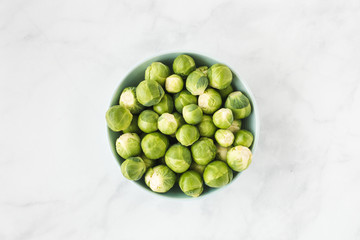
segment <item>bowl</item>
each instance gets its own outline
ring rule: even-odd
[[[259,137],[259,119],[258,110],[254,96],[245,81],[240,78],[237,72],[226,63],[204,55],[192,52],[170,52],[149,58],[133,67],[120,82],[111,99],[110,106],[117,105],[119,104],[119,98],[121,93],[124,88],[132,86],[137,86],[144,78],[146,68],[153,62],[158,61],[164,63],[172,69],[172,65],[173,61],[178,55],[185,54],[189,55],[193,57],[197,66],[203,66],[205,65],[209,67],[216,63],[224,63],[230,68],[233,74],[233,80],[232,84],[235,90],[242,91],[249,99],[252,106],[252,112],[249,117],[242,120],[242,128],[251,131],[254,136],[254,142],[250,148],[254,156]],[[177,183],[174,186],[171,190],[166,193],[156,193],[146,186],[143,178],[135,182],[139,186],[144,189],[159,196],[175,198],[185,198],[192,199],[183,193]],[[124,160],[117,154],[115,144],[116,140],[121,134],[117,132],[114,132],[107,128],[108,136],[112,152],[119,164],[120,165]],[[217,192],[225,187],[219,188],[210,188],[204,184],[204,192],[197,198],[202,198],[212,193]],[[227,186],[238,179],[241,174],[234,171],[234,178]],[[251,164],[250,167],[245,171],[251,171]]]

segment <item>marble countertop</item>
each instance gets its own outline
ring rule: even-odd
[[[2,0],[0,4],[0,224],[0,240],[41,240],[184,239],[216,240],[220,239],[279,240],[339,239],[360,240],[360,49],[360,4],[359,0],[337,1],[314,0],[296,1],[274,0],[234,1],[151,1],[77,0],[52,1],[40,0]],[[154,196],[123,178],[108,146],[104,116],[113,92],[126,72],[135,64],[147,57],[163,52],[180,50],[200,52],[221,60],[235,68],[248,83],[256,97],[261,115],[261,136],[256,154],[250,167],[238,180],[218,194],[195,200],[182,201]]]

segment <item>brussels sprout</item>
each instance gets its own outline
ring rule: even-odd
[[[164,95],[164,91],[160,84],[158,82],[151,80],[145,80],[141,82],[140,82],[136,89],[136,97],[139,102],[143,105],[148,107],[151,106],[158,104],[160,102]]]
[[[165,84],[165,88],[167,92],[172,93],[177,93],[181,91],[183,89],[184,83],[183,78],[176,74],[173,74],[166,78]]]
[[[231,85],[232,79],[232,73],[230,69],[226,66],[222,64],[213,64],[208,71],[209,85],[214,88],[219,89],[224,89]]]
[[[144,174],[146,170],[146,166],[143,160],[139,157],[131,157],[127,159],[121,164],[121,171],[124,177],[128,178],[127,179],[136,181],[140,179]]]
[[[110,107],[106,113],[106,119],[108,127],[113,131],[116,132],[122,131],[130,126],[133,116],[128,109],[125,108],[119,105],[115,105],[115,106]]]
[[[145,175],[145,182],[146,184],[152,191],[160,193],[164,193],[168,191],[174,186],[176,178],[176,175],[171,169],[164,165],[158,165],[157,167],[151,168],[148,169]]]
[[[197,126],[199,130],[200,136],[207,137],[213,137],[217,129],[212,120],[212,117],[207,115],[203,115],[202,121],[201,121]]]
[[[180,55],[176,57],[173,63],[173,71],[177,74],[183,77],[184,77],[188,76],[191,72],[195,70],[196,67],[195,62],[193,58],[187,55]]]
[[[217,159],[223,161],[227,162],[226,161],[227,157],[227,153],[229,149],[228,147],[223,147],[218,144],[216,144],[217,149],[216,158]]]
[[[234,120],[229,128],[226,129],[229,130],[234,134],[240,130],[241,128],[242,123],[241,120]]]
[[[147,169],[151,167],[152,167],[157,164],[158,160],[153,160],[148,158],[143,154],[139,157],[141,157],[145,164],[146,168]]]
[[[228,95],[234,91],[233,87],[231,86],[233,85],[230,85],[224,89],[219,90],[219,92],[222,98],[225,99],[226,99]]]
[[[213,160],[214,160],[216,155],[217,149],[212,139],[204,137],[202,137],[202,138],[191,146],[191,150],[192,156],[194,160],[197,164],[204,165],[206,165]]]
[[[227,184],[231,181],[233,177],[233,173],[231,169],[229,168],[225,162],[221,161],[213,161],[207,165],[204,171],[203,176],[206,185],[216,188],[221,187]]]
[[[208,79],[204,73],[200,71],[194,71],[190,73],[186,80],[186,89],[193,95],[198,95],[203,94],[206,89],[208,85]]]
[[[141,130],[146,133],[149,133],[154,132],[158,130],[158,126],[157,124],[159,116],[158,114],[151,110],[143,110],[145,111],[141,112],[138,118],[138,125]]]
[[[176,110],[180,113],[182,113],[183,107],[190,104],[196,104],[197,102],[197,97],[192,95],[189,91],[185,90],[183,90],[175,95],[174,98],[175,106]]]
[[[196,70],[200,71],[207,76],[208,67],[206,66],[200,66],[202,67],[198,67]]]
[[[141,146],[142,150],[147,158],[155,160],[164,156],[169,145],[169,141],[166,136],[158,132],[153,132],[155,133],[150,133],[145,136],[141,141]]]
[[[223,129],[226,129],[230,127],[233,121],[233,114],[231,110],[226,108],[222,108],[220,109],[214,113],[213,117],[213,121],[216,127]]]
[[[251,162],[252,158],[252,154],[248,147],[241,146],[237,146],[230,149],[227,154],[227,162],[230,167],[235,171],[239,172],[244,170],[247,169]]]
[[[180,113],[176,112],[173,113],[173,114],[175,118],[178,123],[178,128],[185,124],[186,123],[183,117]]]
[[[249,100],[242,92],[238,91],[231,93],[227,98],[225,102],[225,107],[231,109],[233,113],[235,119],[241,119],[245,118],[250,115],[251,111],[251,105]]]
[[[229,130],[228,130],[221,129],[217,130],[215,134],[215,138],[218,144],[223,147],[228,147],[232,145],[234,141],[234,137],[233,133]]]
[[[174,115],[169,113],[165,113],[161,115],[158,120],[158,128],[163,134],[170,135],[175,134],[179,124]]]
[[[144,108],[138,101],[136,97],[136,88],[134,87],[126,87],[122,92],[120,96],[119,102],[120,106],[122,106],[128,109],[129,109],[132,114],[137,114],[141,112]]]
[[[153,106],[153,110],[159,114],[168,113],[172,113],[174,108],[174,102],[172,96],[168,95],[170,94],[165,94],[164,96],[159,103]]]
[[[197,163],[193,161],[192,164],[191,164],[189,169],[192,170],[196,171],[197,172],[202,175],[203,175],[204,170],[206,166],[207,165],[203,165],[197,164]]]
[[[140,134],[141,132],[141,131],[138,126],[138,116],[133,116],[133,118],[130,125],[125,130],[124,128],[123,133],[135,133]]]
[[[168,76],[170,75],[170,71],[169,67],[164,64],[160,62],[154,62],[149,66],[148,66],[145,72],[145,80],[152,80],[156,81],[162,86],[164,86],[165,81]]]
[[[212,114],[221,107],[222,103],[222,100],[220,94],[215,90],[211,88],[207,88],[204,93],[199,96],[198,100],[198,104],[205,114]]]
[[[176,134],[176,138],[181,144],[185,146],[189,146],[196,142],[199,139],[200,135],[198,130],[196,126],[185,124],[184,124],[177,130]]]
[[[180,144],[173,144],[168,150],[165,155],[165,161],[167,166],[172,170],[177,173],[182,173],[186,171],[190,166],[192,160],[191,157],[191,153],[189,149],[185,147]]]
[[[190,170],[182,174],[179,181],[179,185],[182,191],[187,195],[193,197],[198,197],[203,191],[203,182],[201,176],[198,172]]]
[[[200,123],[202,119],[203,115],[203,113],[201,109],[198,105],[194,104],[190,104],[183,107],[183,117],[186,122],[193,125]]]
[[[119,155],[123,158],[126,159],[130,157],[138,156],[141,152],[140,143],[140,137],[135,133],[125,133],[120,136],[116,141],[116,150]]]
[[[236,146],[241,145],[249,148],[252,144],[253,140],[253,134],[250,132],[246,130],[239,130],[235,135],[234,145]]]

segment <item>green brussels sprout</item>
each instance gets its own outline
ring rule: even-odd
[[[192,159],[191,158],[191,153],[189,149],[185,147],[178,143],[171,146],[168,150],[165,155],[165,161],[167,166],[172,170],[177,173],[182,173],[186,171],[190,167]]]
[[[141,112],[138,118],[138,126],[143,132],[148,133],[154,132],[158,130],[158,126],[157,124],[159,116],[158,114],[151,110],[143,110],[145,111]]]
[[[207,165],[204,171],[203,176],[206,185],[210,187],[217,188],[221,187],[229,183],[233,178],[233,174],[232,170],[228,167],[226,163],[222,161],[213,161]]]
[[[141,148],[146,157],[153,160],[158,159],[164,156],[169,145],[169,141],[166,136],[158,132],[154,132],[146,135],[141,141]]]
[[[185,146],[189,146],[196,142],[199,139],[200,135],[198,130],[196,126],[185,124],[184,124],[177,130],[176,134],[176,138],[181,144]]]
[[[198,105],[194,104],[190,104],[183,107],[183,117],[186,122],[193,125],[198,124],[201,122],[203,115],[203,113],[201,109]]]
[[[133,118],[130,125],[125,130],[124,128],[123,133],[135,133],[140,134],[141,132],[141,131],[138,126],[138,116],[133,116]]]
[[[113,131],[116,132],[122,131],[130,126],[133,116],[129,110],[119,105],[115,105],[115,106],[110,107],[106,113],[106,119],[108,127]]]
[[[213,64],[208,71],[209,85],[214,88],[219,89],[219,90],[227,88],[230,84],[231,86],[232,78],[233,78],[231,70],[226,66],[222,64]]]
[[[208,67],[206,66],[200,66],[202,67],[198,67],[196,70],[200,71],[207,76]]]
[[[180,113],[182,113],[183,107],[190,104],[196,104],[197,102],[197,97],[193,95],[188,91],[187,90],[183,90],[175,95],[174,98],[175,106],[176,110]]]
[[[148,158],[143,154],[139,157],[141,157],[145,164],[146,168],[147,169],[151,167],[152,167],[157,164],[158,160],[153,160]]]
[[[172,96],[168,95],[170,94],[165,94],[164,96],[159,103],[153,106],[153,110],[159,114],[160,115],[164,113],[172,113],[174,108],[174,102]]]
[[[144,108],[138,101],[136,97],[136,87],[126,87],[122,92],[120,96],[119,102],[120,106],[122,106],[128,109],[129,109],[132,114],[137,114],[141,112]]]
[[[217,128],[214,124],[212,120],[212,117],[207,115],[203,115],[202,121],[200,122],[197,126],[199,130],[200,136],[205,137],[213,137],[217,129]]]
[[[203,191],[203,183],[201,175],[197,172],[191,170],[186,172],[181,175],[179,181],[179,185],[182,191],[187,195],[193,197],[198,197]]]
[[[247,169],[250,164],[252,160],[252,154],[249,148],[242,146],[239,145],[234,147],[230,149],[229,150],[227,154],[227,162],[230,167],[231,168],[235,171],[239,172],[244,170]]]
[[[245,118],[249,116],[251,112],[251,105],[249,100],[243,93],[239,91],[235,91],[228,96],[225,102],[225,107],[231,109],[233,113],[235,119],[241,119]]]
[[[176,112],[173,113],[173,114],[175,118],[178,123],[178,128],[185,124],[186,123],[183,117],[180,113]]]
[[[197,172],[202,176],[205,168],[206,166],[207,165],[203,165],[197,164],[197,163],[193,161],[192,164],[191,164],[189,169],[192,170],[196,171]]]
[[[203,94],[206,89],[208,85],[208,79],[204,73],[200,71],[194,71],[190,73],[186,80],[186,89],[193,95],[198,95]]]
[[[179,124],[177,120],[173,114],[167,113],[165,113],[161,115],[158,120],[158,128],[163,134],[170,135],[175,134]]]
[[[206,165],[213,160],[214,160],[216,155],[217,149],[212,139],[204,137],[201,138],[191,146],[191,150],[192,156],[194,160],[197,164],[204,165]]]
[[[170,71],[169,67],[164,64],[160,62],[154,62],[149,66],[148,66],[145,72],[145,80],[152,80],[156,81],[162,86],[164,86],[165,81],[168,76],[170,75]]]
[[[226,108],[222,108],[220,109],[214,113],[213,117],[213,121],[216,127],[223,129],[226,129],[230,127],[233,121],[233,114],[231,110]]]
[[[242,123],[241,120],[234,120],[229,128],[226,128],[229,130],[234,134],[238,132],[241,128]]]
[[[246,130],[239,130],[235,135],[234,145],[236,146],[241,145],[249,148],[252,144],[253,140],[253,134],[250,132]]]
[[[168,191],[174,186],[176,179],[176,174],[168,167],[164,165],[158,165],[157,167],[151,168],[148,169],[145,175],[145,182],[146,184],[152,191],[160,193],[164,193]]]
[[[140,137],[135,133],[125,133],[120,136],[116,141],[116,150],[119,155],[123,158],[126,159],[130,157],[138,156],[141,152],[140,143]]]
[[[184,82],[181,76],[177,75],[178,74],[173,74],[166,78],[165,84],[165,88],[167,92],[172,93],[176,93],[180,92],[183,88],[184,84]]]
[[[219,92],[222,98],[225,99],[226,99],[228,95],[234,91],[233,87],[231,86],[233,85],[230,85],[224,89],[219,90]]]
[[[228,147],[232,145],[234,141],[234,137],[233,133],[230,130],[220,129],[218,130],[217,130],[215,134],[215,138],[218,144],[223,147]]]
[[[205,114],[212,114],[221,107],[222,103],[222,100],[220,95],[219,92],[214,89],[210,88],[207,88],[204,93],[199,96],[198,100],[198,104]]]
[[[189,56],[184,54],[185,55],[180,55],[176,57],[173,63],[173,71],[177,74],[183,77],[184,77],[188,76],[191,72],[195,70],[196,67],[195,62],[193,58]]]
[[[143,105],[148,107],[151,106],[158,104],[161,100],[165,94],[163,89],[159,83],[155,81],[151,80],[145,80],[141,82],[140,82],[136,89],[136,97],[139,102]]]
[[[121,171],[124,177],[128,178],[127,179],[136,181],[140,179],[144,174],[146,170],[146,166],[143,160],[139,157],[131,157],[127,159],[121,164]]]
[[[223,147],[218,144],[216,144],[217,149],[216,158],[218,160],[220,160],[226,162],[227,158],[227,153],[229,149],[229,147]]]

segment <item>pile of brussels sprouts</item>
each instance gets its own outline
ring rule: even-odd
[[[251,105],[248,98],[240,91],[235,91],[231,85],[233,76],[231,70],[223,64],[215,64],[211,67],[203,66],[197,68],[193,58],[187,55],[179,55],[173,62],[173,74],[168,66],[160,62],[154,62],[145,70],[145,80],[139,83],[137,87],[127,87],[122,91],[119,101],[119,105],[112,106],[106,113],[107,126],[114,132],[122,132],[120,136],[116,141],[116,152],[125,160],[121,165],[121,172],[127,179],[137,181],[143,177],[146,184],[153,192],[164,193],[169,191],[177,182],[184,193],[189,196],[197,197],[203,192],[204,184],[213,188],[219,188],[229,183],[233,177],[233,171],[240,172],[248,167],[252,159],[252,154],[249,148],[253,142],[253,136],[251,132],[241,129],[242,120],[251,114]]]

